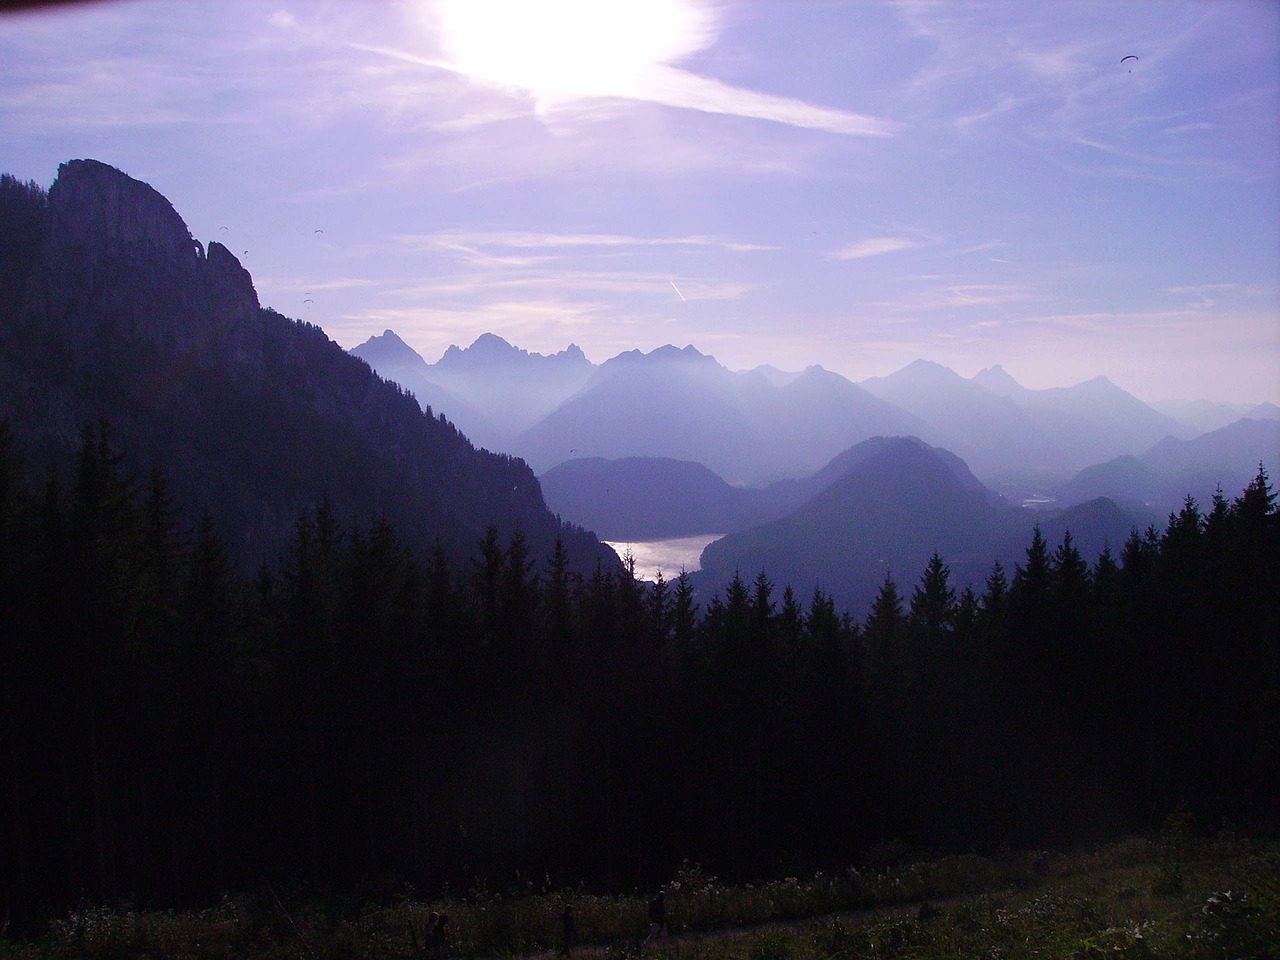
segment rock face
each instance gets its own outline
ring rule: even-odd
[[[44,312],[74,350],[83,350],[105,340],[138,339],[152,343],[168,356],[189,357],[204,365],[234,364],[238,368],[261,367],[263,338],[259,302],[249,274],[223,245],[211,242],[207,256],[170,203],[151,187],[95,160],[74,160],[62,165],[49,194],[49,222],[43,256],[46,273]]]

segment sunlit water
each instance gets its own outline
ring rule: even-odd
[[[674,579],[682,569],[692,572],[698,569],[701,552],[709,543],[720,538],[724,534],[712,534],[644,542],[605,541],[621,557],[625,558],[628,552],[634,557],[636,577],[650,581],[655,580],[660,570],[666,580]]]

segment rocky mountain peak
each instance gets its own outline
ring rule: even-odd
[[[1005,396],[1015,396],[1023,393],[1027,390],[998,363],[979,372],[971,378],[972,381],[995,393]]]
[[[147,343],[168,355],[192,355],[202,364],[229,363],[259,367],[263,361],[260,305],[249,273],[223,244],[211,243],[207,254],[170,203],[154,188],[96,160],[75,160],[62,164],[49,193],[49,227],[44,254],[45,313],[68,345],[81,346],[101,340],[125,348],[131,342]]]
[[[167,253],[176,260],[191,262],[203,257],[201,249],[172,205],[156,190],[110,166],[95,160],[80,159],[63,163],[49,193],[49,205],[57,225],[57,232],[66,244],[120,250],[147,250]]]

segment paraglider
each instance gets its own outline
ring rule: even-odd
[[[313,234],[318,235],[322,234],[325,232],[321,229],[317,229],[313,231]]]
[[[1136,61],[1140,58],[1135,55],[1128,55],[1124,57],[1120,61],[1123,65],[1127,60],[1132,60]],[[1132,73],[1132,68],[1127,72]]]
[[[309,304],[314,302],[314,300],[312,299],[304,299],[303,303],[305,304]]]

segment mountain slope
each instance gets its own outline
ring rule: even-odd
[[[871,440],[865,450],[854,447],[852,468],[790,515],[779,520],[720,539],[704,549],[699,576],[700,587],[719,588],[738,571],[747,579],[764,569],[776,583],[790,583],[801,597],[819,586],[856,613],[864,612],[887,573],[892,573],[901,584],[913,582],[935,550],[940,552],[960,581],[984,576],[1002,545],[1022,526],[1019,512],[995,504],[981,485],[961,478],[943,453],[914,438],[896,437]]]
[[[1063,504],[1072,504],[1102,496],[1124,503],[1142,503],[1162,515],[1179,507],[1188,494],[1207,505],[1217,486],[1226,491],[1243,489],[1255,476],[1261,462],[1273,476],[1280,465],[1280,421],[1244,419],[1186,441],[1169,436],[1136,457],[1121,457],[1085,468],[1055,492]]]
[[[1101,376],[1065,389],[1029,390],[997,365],[966,380],[950,369],[929,361],[919,360],[888,376],[866,380],[861,385],[877,396],[916,415],[931,426],[922,436],[962,456],[983,479],[1048,471],[1066,475],[1107,458],[1140,452],[1166,435],[1190,437],[1194,430],[1160,413]]]
[[[739,479],[742,451],[756,443],[757,437],[729,400],[726,382],[734,375],[692,348],[662,347],[645,356],[638,351],[625,352],[601,365],[581,391],[516,439],[515,448],[537,469],[545,469],[575,457],[619,458],[637,456],[696,461],[731,479]]]
[[[0,411],[29,455],[52,465],[69,463],[84,423],[106,418],[138,474],[157,464],[167,472],[178,502],[210,510],[235,552],[248,563],[275,557],[285,547],[299,513],[326,500],[344,523],[386,516],[406,541],[425,550],[439,543],[455,558],[469,557],[487,526],[525,530],[535,557],[547,557],[556,534],[564,535],[577,568],[590,570],[597,558],[616,563],[612,553],[583,531],[562,527],[546,509],[535,477],[522,461],[477,450],[451,425],[423,415],[413,400],[328,339],[320,329],[260,307],[248,273],[224,246],[211,242],[207,254],[166,199],[150,187],[94,160],[64,163],[48,194],[20,192],[9,179],[0,187],[3,230],[40,237],[39,255],[26,258],[22,269],[5,271],[0,305]]]
[[[575,344],[551,356],[533,353],[514,346],[495,334],[484,333],[465,349],[452,344],[438,362],[427,366],[426,376],[480,413],[507,438],[531,426],[577,392],[597,369]]]
[[[548,507],[568,521],[581,525],[605,539],[615,541],[644,541],[734,531],[768,519],[756,506],[761,492],[731,486],[701,463],[665,458],[632,457],[619,459],[587,458],[568,460],[539,476]]]
[[[413,394],[424,411],[433,414],[442,414],[477,445],[496,450],[503,448],[508,435],[478,411],[451,393],[431,378],[431,368],[421,356],[391,330],[387,330],[380,336],[374,336],[347,352],[363,360],[380,376],[399,385]]]
[[[979,589],[997,559],[1010,571],[1022,559],[1034,525],[1040,522],[1051,545],[1056,545],[1068,529],[1085,558],[1091,562],[1105,545],[1118,552],[1132,528],[1145,526],[1152,518],[1101,499],[1055,514],[1036,514],[1009,506],[980,483],[958,456],[912,437],[876,437],[847,451],[809,481],[822,488],[797,509],[780,519],[721,538],[705,547],[695,582],[702,591],[721,590],[736,572],[748,580],[763,569],[776,584],[790,584],[802,598],[817,586],[857,615],[864,614],[886,576],[891,574],[906,597],[936,550],[951,569],[952,584],[958,589],[969,583]]]

